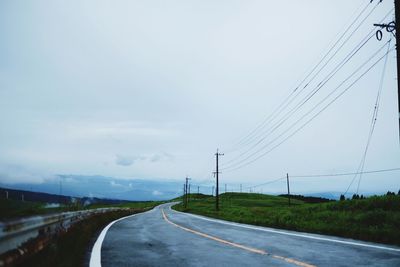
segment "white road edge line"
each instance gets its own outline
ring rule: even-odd
[[[154,211],[156,207],[154,207],[154,208],[148,211],[134,214],[132,215],[126,216],[113,221],[106,226],[102,231],[98,237],[92,249],[91,254],[89,265],[89,267],[101,267],[101,247],[107,232],[112,225],[117,222],[128,218],[140,215]]]
[[[244,224],[236,223],[220,220],[208,218],[201,216],[188,213],[181,212],[171,209],[172,205],[168,208],[174,212],[183,214],[207,221],[228,225],[249,229],[275,233],[280,234],[305,238],[323,241],[325,241],[344,244],[365,247],[379,249],[393,251],[400,252],[400,249],[383,246],[374,245],[348,241],[333,239],[314,236],[304,234],[300,234],[271,229],[272,228],[264,228]]]

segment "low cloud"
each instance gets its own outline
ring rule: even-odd
[[[162,153],[156,153],[151,155],[139,156],[132,156],[117,154],[116,157],[115,163],[120,166],[130,166],[134,164],[139,161],[148,161],[146,162],[154,163],[164,161],[168,161],[170,162],[174,160],[174,156],[170,154],[165,152],[160,152]]]
[[[0,183],[12,184],[25,183],[31,183],[38,184],[42,183],[46,180],[56,179],[56,176],[39,170],[24,166],[15,164],[0,164]]]
[[[174,156],[165,152],[160,153],[156,154],[153,155],[149,158],[150,162],[169,161],[173,161],[174,157]]]
[[[156,154],[154,155],[150,158],[151,163],[152,162],[157,162],[161,160],[162,159],[161,155],[157,154]]]
[[[154,190],[152,193],[152,195],[157,196],[163,195],[163,193],[157,190]]]
[[[125,186],[114,181],[111,181],[110,184],[112,187],[123,188],[125,188]]]
[[[115,162],[117,165],[124,166],[130,166],[134,164],[135,159],[133,157],[118,155],[116,155],[116,159]]]

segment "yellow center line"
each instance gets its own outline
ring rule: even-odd
[[[289,263],[300,266],[305,267],[315,267],[317,266],[313,265],[303,262],[299,261],[293,259],[280,256],[271,254],[263,250],[258,249],[242,245],[232,242],[216,237],[197,231],[177,224],[169,220],[164,211],[164,209],[161,209],[164,220],[169,223],[181,229],[192,233],[212,240],[228,245],[235,247],[255,253],[263,255],[268,255],[276,259],[283,260]]]

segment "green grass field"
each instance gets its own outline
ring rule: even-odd
[[[133,208],[142,208],[153,207],[160,204],[165,203],[161,201],[151,201],[133,202],[129,202],[121,204],[116,204],[114,205],[110,204],[106,205],[102,204],[95,204],[86,206],[76,205],[66,205],[58,207],[52,208],[46,208],[46,203],[25,201],[8,199],[0,199],[0,220],[11,220],[14,218],[26,217],[36,215],[41,215],[69,211],[81,210],[99,208],[110,207]]]
[[[8,199],[0,199],[0,220],[13,219],[11,218],[31,216],[41,214],[46,214],[59,211],[63,211],[63,208],[45,208],[45,203],[25,201]]]
[[[185,210],[182,204],[175,205],[174,209],[226,220],[256,225],[339,236],[389,244],[400,245],[400,195],[376,196],[365,199],[340,201],[325,203],[311,204],[296,200],[292,200],[292,204],[289,208],[287,198],[260,194],[238,193],[228,193],[220,195],[220,212],[215,211],[215,197],[190,198],[188,206]]]
[[[95,204],[86,206],[87,209],[100,208],[114,207],[125,208],[143,208],[154,207],[161,204],[166,203],[166,201],[136,201],[134,202],[130,202],[119,204],[106,204],[108,205],[100,204]]]

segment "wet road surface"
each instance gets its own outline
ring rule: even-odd
[[[170,209],[172,204],[163,204],[150,211],[123,219],[116,222],[107,230],[103,230],[104,240],[97,240],[92,253],[91,266],[112,266],[302,266],[306,267],[317,266],[400,266],[400,248],[396,247],[335,237],[281,230],[233,223],[175,211]],[[98,252],[96,257],[96,245]]]

